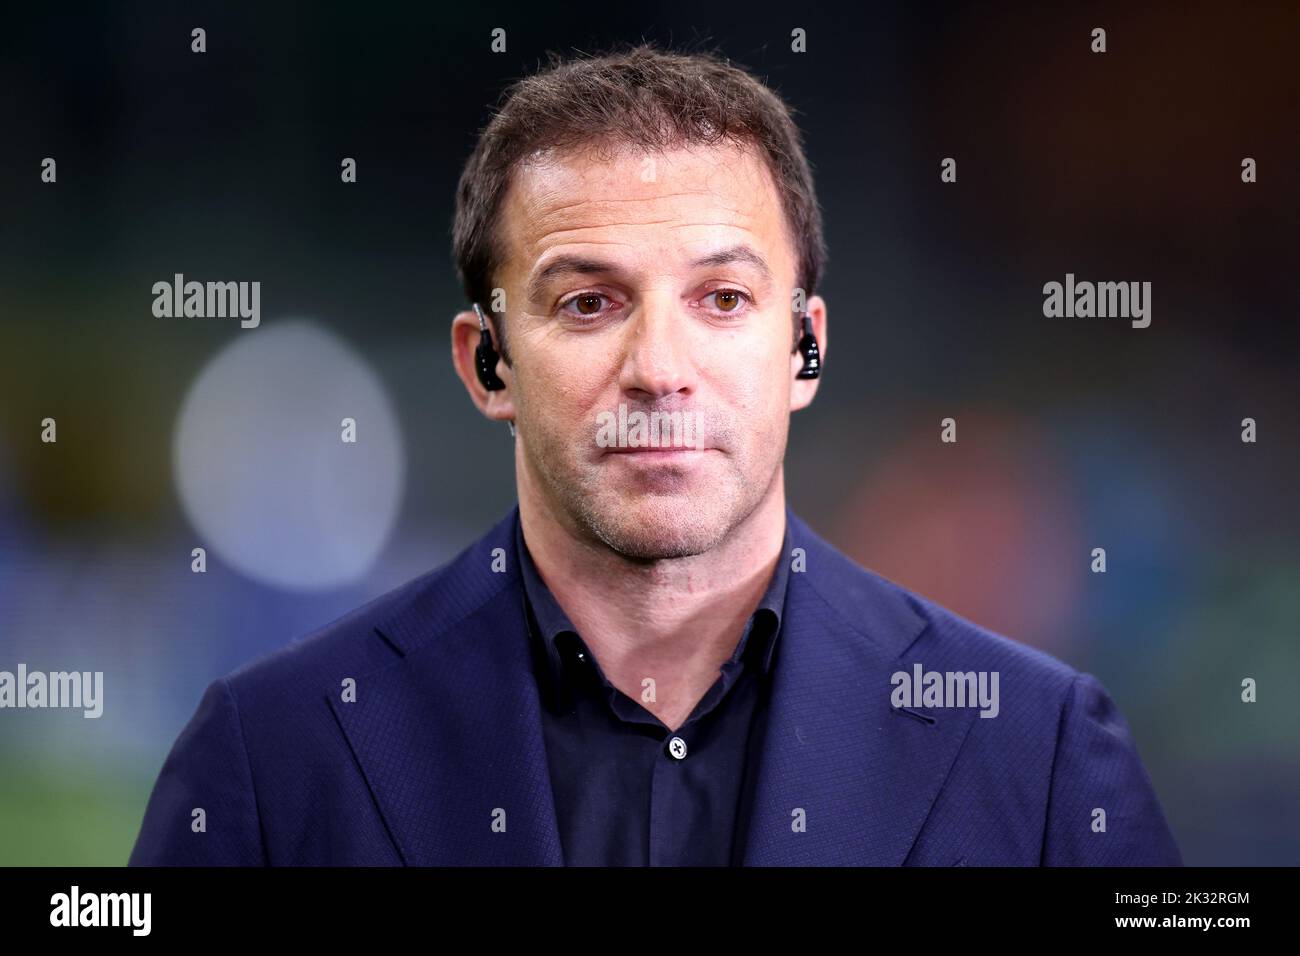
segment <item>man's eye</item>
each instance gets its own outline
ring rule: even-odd
[[[711,297],[715,297],[715,307],[719,312],[728,313],[740,311],[742,303],[749,300],[749,296],[737,289],[717,289],[705,296],[706,300]]]
[[[606,297],[598,293],[581,293],[563,302],[561,310],[567,310],[571,316],[582,317],[589,317],[598,315],[601,310],[601,303]],[[576,306],[573,310],[568,309],[570,305]]]

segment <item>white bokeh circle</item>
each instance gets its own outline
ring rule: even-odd
[[[173,442],[173,464],[179,500],[198,534],[196,544],[253,579],[289,590],[319,590],[346,584],[360,578],[374,562],[392,530],[402,498],[405,475],[405,454],[397,419],[383,387],[368,365],[339,338],[307,320],[281,321],[241,333],[209,362],[192,384],[179,412]],[[348,417],[356,421],[356,443],[344,442],[342,421]]]

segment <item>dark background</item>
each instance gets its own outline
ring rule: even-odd
[[[1300,14],[1294,4],[937,6],[475,3],[463,6],[155,4],[9,9],[0,36],[0,670],[104,670],[105,714],[0,710],[0,863],[125,863],[162,758],[209,682],[451,557],[514,503],[510,436],[475,413],[449,363],[449,320],[464,306],[449,253],[455,181],[498,90],[556,50],[593,52],[616,40],[711,45],[767,80],[797,112],[827,220],[830,342],[818,401],[793,419],[786,473],[790,504],[818,531],[857,560],[977,621],[1098,675],[1127,716],[1188,864],[1300,863],[1300,560],[1297,467]],[[154,318],[152,284],[180,272],[195,280],[261,280],[261,327],[244,331],[236,319]],[[1044,318],[1042,286],[1069,273],[1090,281],[1152,281],[1152,317],[1146,330],[1118,318]],[[337,421],[359,408],[365,458],[340,458]],[[939,443],[939,420],[957,419],[958,443]],[[358,183],[340,183],[342,157],[357,158]],[[194,546],[208,547],[207,574],[190,573]],[[940,183],[939,162],[957,158],[958,183]],[[1092,548],[1107,548],[1107,574],[1089,572]],[[39,181],[44,156],[58,160],[58,184]],[[1090,53],[1090,30],[1107,29],[1108,53]],[[1258,680],[1259,702],[1240,702],[1242,678]],[[1244,156],[1258,160],[1259,182],[1240,182]],[[492,28],[506,29],[508,53],[489,52]],[[1258,420],[1258,443],[1241,443],[1242,418]],[[39,441],[44,417],[58,420],[58,443]],[[207,53],[189,52],[194,26],[207,29]],[[789,51],[794,27],[807,29],[808,53]]]

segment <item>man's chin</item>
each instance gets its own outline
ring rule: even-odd
[[[587,514],[587,522],[591,531],[615,552],[636,560],[666,560],[702,554],[712,549],[724,538],[729,528],[715,500],[701,501],[698,496],[661,495],[657,496],[639,496],[613,507],[602,507],[599,514]]]

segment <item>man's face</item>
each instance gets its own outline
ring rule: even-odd
[[[544,156],[516,171],[501,216],[504,263],[496,277],[506,292],[505,333],[511,358],[510,395],[518,428],[520,480],[565,527],[631,558],[658,559],[700,554],[714,547],[755,510],[780,477],[791,409],[810,402],[814,383],[802,383],[792,402],[794,322],[791,303],[797,263],[775,185],[761,158],[733,146],[648,154],[623,151],[615,159],[584,152]],[[694,416],[702,448],[662,447],[647,449],[606,447],[622,403],[628,413],[681,412]]]

